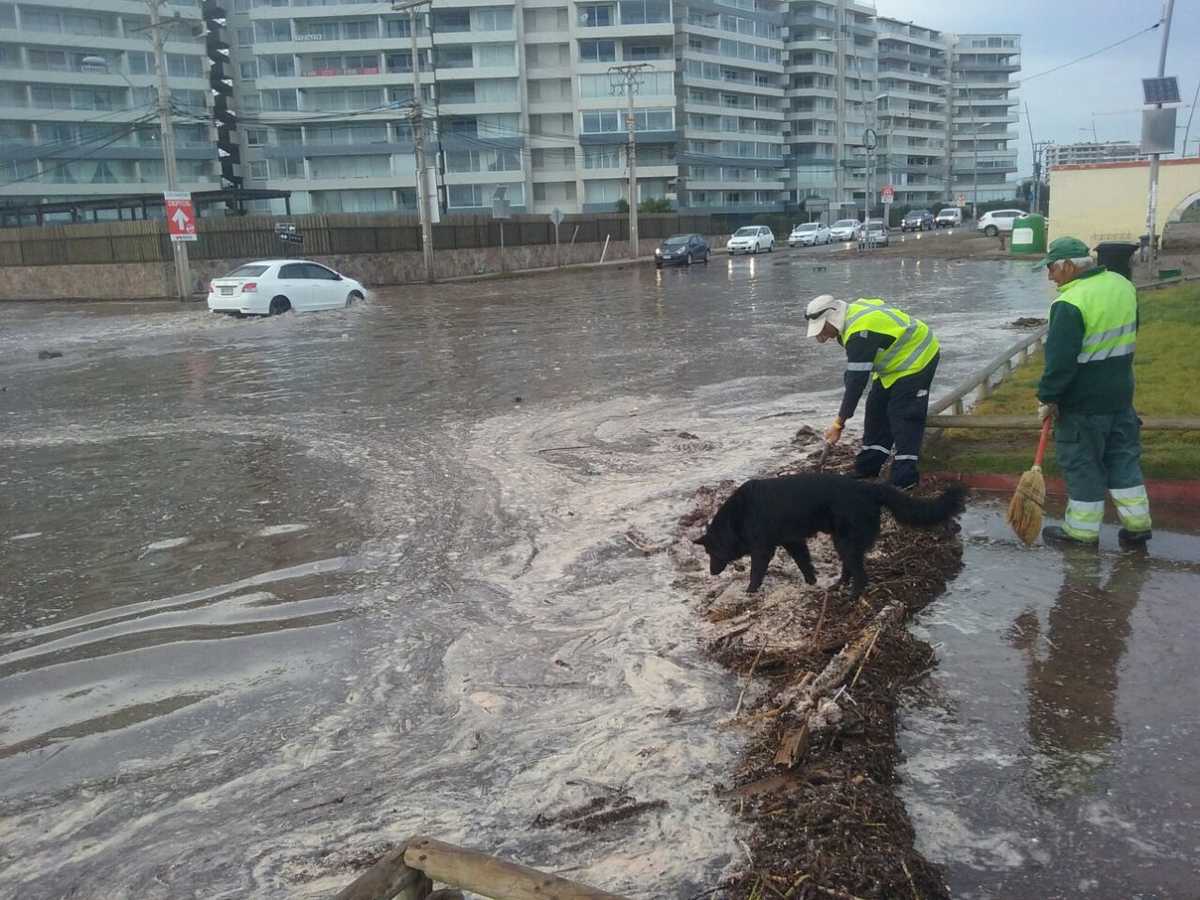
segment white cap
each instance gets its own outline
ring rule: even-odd
[[[807,305],[806,316],[808,322],[807,337],[816,337],[822,330],[824,325],[827,321],[840,332],[843,330],[847,304],[843,301],[837,300],[831,295],[825,294],[815,298]]]

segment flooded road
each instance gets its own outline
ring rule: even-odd
[[[939,664],[902,717],[903,795],[916,826],[918,851],[945,867],[953,895],[962,898],[1147,898],[1191,900],[1200,895],[1200,769],[1195,752],[1200,738],[1200,671],[1195,664],[1195,598],[1200,596],[1200,517],[1190,510],[1155,509],[1155,538],[1149,555],[1118,550],[1113,527],[1106,527],[1101,550],[1017,547],[1002,519],[1007,500],[978,501],[964,518],[964,569],[946,595],[919,615],[915,633],[937,646]],[[1050,510],[1061,516],[1061,499]]]
[[[804,339],[803,303],[818,293],[882,295],[931,322],[942,340],[941,390],[1015,339],[998,325],[1045,308],[1046,280],[1009,263],[830,262],[813,255],[779,253],[682,270],[616,269],[391,290],[349,311],[240,322],[172,304],[12,305],[0,309],[0,487],[4,500],[0,557],[0,898],[326,897],[347,880],[351,862],[417,831],[515,856],[634,897],[690,897],[740,854],[732,821],[712,792],[737,758],[736,735],[718,727],[736,704],[737,685],[698,652],[692,616],[664,553],[646,558],[625,537],[631,528],[651,541],[663,539],[699,484],[747,476],[784,457],[796,426],[826,422],[840,397],[842,354]],[[535,824],[536,817],[617,794],[667,805],[592,836]]]

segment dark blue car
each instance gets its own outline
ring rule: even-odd
[[[709,262],[710,247],[700,234],[685,234],[668,237],[655,252],[655,265],[660,268],[666,265],[689,265],[694,262]]]

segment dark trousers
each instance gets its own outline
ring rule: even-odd
[[[891,470],[891,484],[901,488],[913,486],[919,482],[918,461],[928,412],[929,392],[940,358],[938,354],[921,372],[898,379],[890,388],[884,388],[881,381],[874,380],[866,402],[863,445],[855,461],[855,474],[861,477],[875,477],[895,449]]]

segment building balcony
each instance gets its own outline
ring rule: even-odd
[[[732,32],[716,27],[710,27],[689,22],[685,20],[680,23],[680,30],[685,34],[691,34],[714,39],[735,40],[741,42],[783,51],[785,44],[782,37],[772,38],[755,34],[746,34],[738,32]]]
[[[682,99],[683,107],[686,112],[691,112],[714,115],[733,115],[759,118],[783,122],[787,113],[782,109],[760,109],[753,106],[734,106],[712,103],[704,103],[687,99],[685,95]]]
[[[735,80],[722,78],[712,79],[689,73],[685,71],[681,77],[683,84],[698,87],[726,91],[781,98],[785,97],[785,90],[782,86],[770,85],[759,85],[754,80],[740,79]],[[834,96],[831,92],[827,96]]]
[[[635,24],[617,24],[597,26],[578,25],[571,36],[580,39],[608,39],[662,37],[673,37],[675,33],[675,24],[669,21],[661,23]]]
[[[771,62],[726,55],[722,54],[716,49],[699,49],[685,46],[680,49],[681,58],[719,64],[730,67],[751,71],[775,73],[781,77],[784,72],[784,63],[782,55],[778,62]]]
[[[1019,57],[1015,55],[1005,62],[963,62],[956,58],[953,64],[953,71],[966,74],[989,73],[1001,73],[1012,74],[1020,71],[1021,67]]]
[[[949,62],[945,55],[936,57],[914,53],[910,49],[893,47],[889,48],[882,47],[882,40],[878,50],[878,58],[882,60],[886,59],[902,61],[908,63],[913,63],[933,68],[946,68]]]

